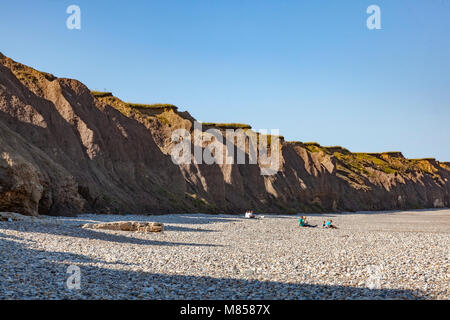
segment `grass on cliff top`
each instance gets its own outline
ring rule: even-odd
[[[376,155],[380,155],[382,154],[372,153],[355,152],[351,154],[357,159],[360,160],[366,160],[372,162],[376,164],[380,164],[381,165],[386,163],[385,161],[376,157]]]
[[[219,128],[234,129],[249,129],[253,128],[251,126],[247,124],[237,123],[222,123],[206,122],[202,122],[202,125],[205,126],[215,127]]]
[[[450,171],[450,162],[441,162],[440,164],[441,168],[443,168]]]
[[[107,92],[95,91],[91,91],[91,94],[95,96],[96,97],[105,97],[112,96],[112,92]]]
[[[273,138],[271,137],[276,138],[278,138],[282,140],[286,139],[284,138],[285,137],[281,135],[265,134],[257,133],[258,136],[265,136],[269,139]]]
[[[154,111],[156,118],[162,123],[169,126],[171,125],[169,120],[158,113],[164,112],[167,108],[172,109],[175,111],[178,110],[176,106],[169,104],[147,104],[127,103],[114,96],[109,92],[91,91],[92,94],[97,98],[107,103],[123,114],[128,117],[132,117],[138,121],[146,123],[150,117],[143,111],[148,110]]]
[[[306,148],[308,151],[313,152],[318,152],[323,150],[320,145],[319,143],[315,142],[306,142],[302,144],[306,147]]]
[[[403,158],[402,152],[400,151],[387,151],[380,153],[382,154],[386,154],[392,156],[400,156],[400,154]]]
[[[349,150],[341,146],[321,146],[319,143],[315,142],[306,142],[294,141],[290,141],[287,143],[294,144],[298,144],[305,147],[307,149],[311,152],[317,152],[322,151],[329,154],[332,154],[336,152],[346,154],[352,153]]]
[[[316,142],[304,142],[303,144],[307,146],[313,146],[320,147],[320,144]]]
[[[433,174],[437,172],[438,170],[433,164],[436,160],[433,158],[425,158],[421,159],[408,159],[411,166],[415,169],[417,169],[425,173]]]
[[[402,152],[393,151],[395,152],[369,153],[350,153],[348,154],[334,153],[334,156],[344,164],[348,165],[355,170],[360,172],[365,171],[366,166],[373,166],[377,169],[382,171],[387,174],[391,174],[404,172],[408,170],[420,171],[425,173],[434,174],[439,170],[431,163],[435,158],[415,159],[405,159],[401,153]],[[390,157],[385,157],[387,155]]]
[[[351,152],[347,149],[341,146],[322,146],[321,148],[325,150],[326,153],[333,155],[334,153],[347,154],[351,154]]]
[[[360,153],[352,153],[347,156],[346,160],[350,165],[359,169],[362,169],[366,164],[370,163],[376,166],[376,168],[388,174],[392,174],[397,172],[397,170],[391,167],[389,163],[377,157],[373,154],[365,153]]]
[[[436,161],[436,159],[434,158],[417,158],[413,159],[408,159],[411,161]]]
[[[361,152],[356,154],[364,154],[376,157],[386,156],[386,155],[393,158],[404,158],[403,154],[399,151],[388,151],[384,152],[378,152],[380,153],[370,152],[363,153]]]
[[[148,109],[172,109],[176,111],[178,108],[178,107],[172,104],[159,103],[153,104],[147,104],[131,103],[127,103],[128,106],[133,108]]]

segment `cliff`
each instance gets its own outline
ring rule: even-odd
[[[450,164],[432,159],[405,159],[401,152],[371,153],[353,153],[340,146],[327,147],[314,143],[281,141],[279,151],[281,162],[280,170],[275,175],[265,176],[260,174],[262,164],[189,164],[177,165],[172,162],[170,153],[174,145],[170,138],[174,129],[184,128],[192,134],[195,119],[187,112],[180,112],[176,106],[166,104],[148,105],[124,102],[111,93],[93,92],[77,80],[56,77],[18,63],[0,54],[0,211],[11,211],[28,214],[69,215],[82,212],[113,213],[219,212],[236,213],[251,209],[260,212],[280,213],[398,209],[415,208],[448,207],[450,202]],[[207,127],[224,131],[228,128],[251,130],[251,125],[207,123]]]

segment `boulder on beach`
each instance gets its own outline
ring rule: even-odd
[[[156,232],[161,232],[164,230],[164,226],[162,223],[152,222],[146,222],[124,221],[118,222],[99,223],[95,224],[86,224],[82,225],[82,228],[93,229],[97,229],[112,230],[121,231]]]

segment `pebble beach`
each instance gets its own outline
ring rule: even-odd
[[[306,214],[309,224],[319,225],[315,228],[299,228],[297,215],[257,215],[258,219],[246,219],[242,216],[230,215],[180,214],[139,216],[101,215],[85,214],[72,218],[43,216],[32,222],[26,221],[0,222],[0,299],[272,299],[450,299],[449,259],[450,255],[450,209],[389,212],[373,212],[314,214]],[[164,232],[134,232],[81,229],[82,224],[115,221],[160,222],[164,224]],[[78,266],[80,273],[79,288],[69,287],[70,266]],[[332,219],[338,229],[325,229],[321,227],[324,219]]]

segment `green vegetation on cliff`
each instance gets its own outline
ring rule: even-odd
[[[223,123],[207,122],[203,122],[202,125],[206,127],[213,127],[221,129],[249,129],[253,128],[251,126],[247,124],[237,123]]]
[[[112,92],[107,92],[95,91],[91,91],[91,94],[95,97],[97,98],[108,97],[112,96]]]
[[[175,111],[179,108],[178,107],[172,104],[161,103],[151,104],[130,103],[129,103],[127,103],[127,105],[133,108],[144,109],[161,110],[170,109]]]
[[[361,177],[372,177],[376,171],[380,171],[386,174],[392,174],[405,173],[413,171],[435,175],[437,170],[433,163],[437,161],[433,158],[415,159],[406,159],[400,151],[390,151],[378,153],[356,152],[352,152],[341,146],[323,146],[316,142],[311,142],[289,141],[288,144],[297,147],[302,147],[312,153],[321,153],[332,157],[336,162],[336,168],[339,174],[343,174],[353,180],[360,182]],[[112,92],[90,91],[96,98],[112,106],[127,116],[131,116],[144,123],[151,121],[157,121],[162,124],[170,127],[172,119],[171,112],[179,113],[176,105],[165,103],[144,104],[138,103],[127,103],[112,95]],[[206,128],[252,130],[251,125],[242,123],[203,122],[202,125]],[[274,135],[264,135],[267,139],[268,144],[270,145]],[[441,163],[437,166],[447,169],[450,165],[447,163]],[[255,132],[257,136],[257,143],[262,134]],[[283,144],[284,136],[277,136]]]

